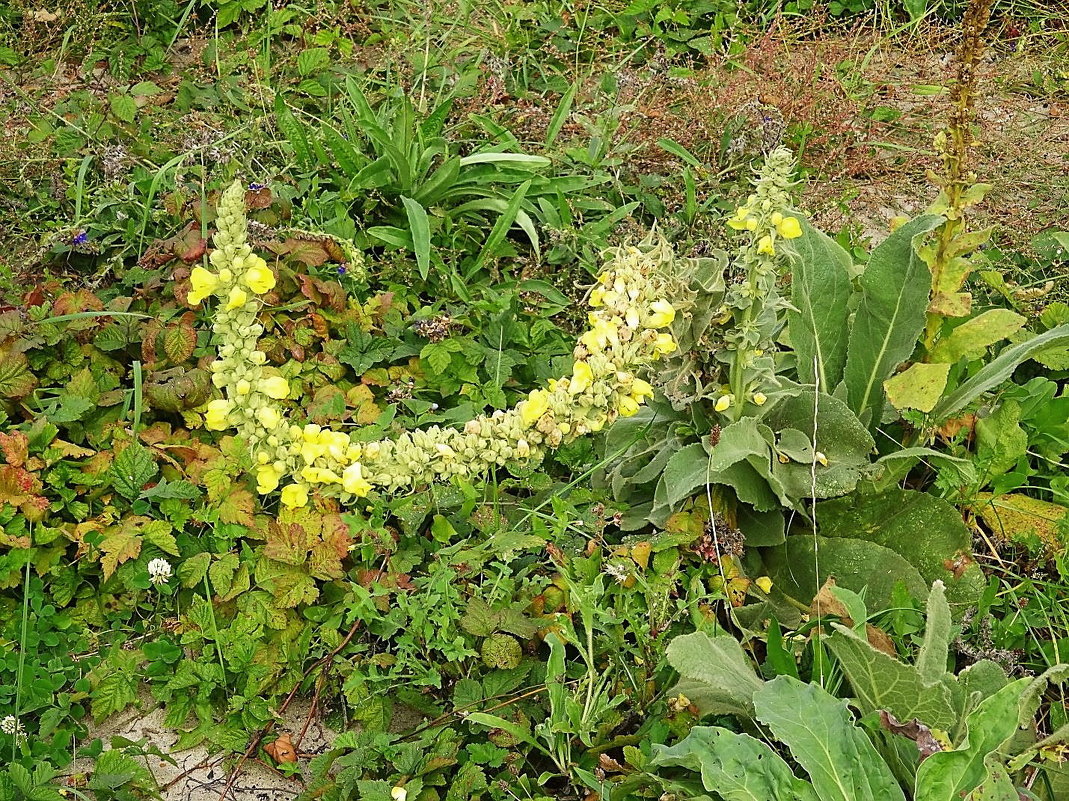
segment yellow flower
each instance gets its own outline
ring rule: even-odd
[[[244,306],[248,298],[247,293],[239,287],[235,286],[230,290],[225,308],[227,310],[233,310]]]
[[[717,412],[723,412],[730,408],[734,400],[734,396],[730,394],[724,394],[718,399],[714,407]]]
[[[214,292],[218,284],[219,280],[217,275],[198,265],[191,271],[190,278],[191,289],[187,296],[187,302],[191,305],[197,305],[205,298]]]
[[[407,789],[400,786],[396,786],[391,789],[391,801],[406,801],[407,797]]]
[[[289,395],[290,388],[286,379],[280,376],[269,376],[259,381],[258,387],[260,391],[272,399],[281,400],[286,399]]]
[[[651,306],[651,313],[647,323],[650,328],[661,328],[669,326],[673,321],[675,317],[675,308],[666,300],[657,300]]]
[[[368,495],[372,489],[372,485],[362,476],[362,465],[359,463],[355,463],[346,468],[342,476],[342,485],[344,490],[358,497],[364,497]]]
[[[770,255],[774,255],[775,251],[772,237],[769,235],[765,235],[758,241],[758,253]]]
[[[235,393],[242,396],[248,395],[251,390],[251,385],[249,381],[245,379],[240,379],[235,385]]]
[[[208,429],[213,430],[224,430],[229,427],[228,418],[231,406],[230,401],[219,399],[210,402],[207,407],[205,414],[205,424]]]
[[[815,461],[824,466],[828,466],[828,461],[827,457],[823,452],[817,451],[815,454]]]
[[[773,225],[778,227],[784,218],[782,214],[778,211],[772,213],[770,219]]]
[[[653,396],[653,387],[647,381],[637,378],[632,381],[630,395],[637,403],[642,403],[644,398]]]
[[[530,392],[526,401],[521,404],[519,409],[522,421],[525,426],[530,426],[541,417],[549,408],[549,393],[543,389],[537,389]]]
[[[281,423],[281,414],[273,407],[269,406],[265,406],[256,411],[256,417],[262,426],[270,431],[275,429]]]
[[[779,234],[784,238],[790,240],[798,237],[802,235],[802,230],[798,219],[794,217],[785,217],[780,222],[776,223],[776,227]]]
[[[747,220],[750,214],[749,207],[743,206],[737,210],[734,216],[727,221],[728,226],[736,230],[744,230],[747,226]]]
[[[569,388],[571,394],[579,394],[591,387],[594,381],[593,371],[588,363],[584,361],[577,361],[574,366]]]
[[[640,403],[630,396],[622,396],[619,401],[618,406],[619,414],[624,417],[629,417],[634,415],[639,411]]]
[[[751,217],[746,220],[745,226],[746,230],[751,232],[756,230],[758,226],[758,221],[755,217]]]
[[[755,584],[766,594],[770,592],[773,585],[772,580],[767,576],[761,576],[755,580]]]
[[[281,494],[281,501],[283,505],[292,508],[304,507],[308,501],[308,487],[304,484],[290,484],[283,488]]]
[[[276,283],[274,275],[263,260],[258,257],[254,257],[256,261],[246,271],[244,275],[244,282],[254,294],[261,295],[266,293],[273,289]]]
[[[597,286],[591,292],[589,300],[589,305],[596,308],[602,306],[604,302],[605,291],[603,287]]]
[[[659,355],[663,355],[671,353],[678,349],[678,345],[670,333],[660,333],[654,342],[653,347],[654,351]]]
[[[269,464],[259,467],[256,474],[257,484],[257,491],[261,494],[267,494],[275,490],[279,486],[280,475],[273,465]]]
[[[758,406],[764,405],[767,401],[767,397],[764,393],[758,392],[753,395],[753,403]]]

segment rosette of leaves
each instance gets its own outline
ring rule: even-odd
[[[853,801],[860,798],[935,801],[962,799],[1017,798],[1022,769],[1042,751],[1069,739],[1069,726],[1040,739],[1036,720],[1041,698],[1049,683],[1065,680],[1069,666],[1056,666],[1040,677],[1011,681],[995,663],[982,661],[956,675],[947,669],[952,630],[950,608],[937,582],[928,599],[928,619],[924,638],[913,665],[872,646],[865,634],[866,608],[859,595],[833,587],[852,625],[833,623],[834,632],[824,640],[846,674],[853,697],[847,703],[818,686],[785,674],[766,682],[758,676],[745,652],[732,637],[694,633],[675,638],[668,648],[668,661],[682,676],[674,691],[685,696],[702,714],[735,715],[743,732],[712,726],[697,726],[674,747],[656,746],[650,767],[662,769],[655,774],[662,785],[709,790],[730,801]],[[762,723],[804,773],[798,774],[771,746],[754,736]],[[857,723],[849,707],[854,705],[866,720],[879,719],[879,727],[869,732]],[[670,766],[700,773],[700,784],[684,774],[666,773]]]

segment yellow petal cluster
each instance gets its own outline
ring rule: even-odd
[[[263,495],[281,488],[281,503],[288,507],[305,506],[314,491],[348,500],[365,497],[373,491],[411,489],[431,481],[474,477],[508,464],[540,459],[549,449],[604,428],[617,418],[634,415],[654,393],[652,384],[634,374],[678,347],[669,329],[676,317],[676,309],[664,296],[667,281],[660,271],[669,249],[662,239],[656,246],[618,248],[611,252],[608,265],[590,294],[590,328],[576,344],[572,374],[531,392],[516,407],[473,419],[459,429],[436,427],[404,432],[392,439],[361,443],[346,433],[314,425],[289,425],[278,402],[289,398],[293,389],[286,377],[266,370],[267,356],[256,346],[264,328],[256,321],[260,296],[275,288],[275,276],[265,262],[253,253],[247,242],[243,186],[236,184],[222,194],[211,261],[216,273],[201,268],[192,282],[196,294],[220,297],[212,326],[222,344],[212,368],[213,382],[226,396],[206,405],[206,426],[215,430],[235,428],[255,456],[256,489]]]

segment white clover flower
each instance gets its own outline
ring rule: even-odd
[[[14,715],[8,715],[0,720],[0,731],[4,734],[18,738],[24,736],[25,731],[20,721]]]
[[[172,567],[166,559],[156,558],[148,562],[147,569],[151,582],[155,585],[165,584],[172,575]]]

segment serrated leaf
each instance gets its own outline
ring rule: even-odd
[[[122,711],[137,700],[137,674],[133,671],[127,672],[120,670],[115,670],[103,678],[92,691],[92,702],[91,709],[94,719],[98,722]]]
[[[249,490],[239,487],[235,487],[224,497],[217,502],[216,507],[220,521],[224,523],[235,524],[251,527],[255,524],[253,513],[255,506],[254,498]]]
[[[158,469],[149,450],[137,442],[128,445],[115,459],[109,471],[109,476],[111,484],[118,493],[130,501],[139,497],[145,484],[152,480],[156,476]]]
[[[298,71],[301,76],[305,77],[319,71],[329,63],[330,59],[330,52],[328,48],[322,47],[312,47],[301,50],[297,58]]]
[[[142,541],[134,527],[121,525],[110,530],[109,534],[102,540],[99,546],[102,554],[101,563],[105,580],[111,577],[119,565],[138,556],[142,546]]]
[[[234,553],[228,553],[221,556],[210,565],[209,576],[212,586],[217,594],[224,596],[230,591],[234,575],[239,565],[239,556]]]
[[[164,351],[170,361],[175,364],[181,364],[191,357],[196,345],[197,335],[195,330],[191,325],[180,324],[164,330],[163,339]]]
[[[435,374],[441,375],[445,373],[451,363],[452,357],[451,351],[443,341],[436,343],[429,343],[423,347],[420,353],[420,359],[427,362]]]
[[[164,520],[154,520],[146,523],[140,529],[143,539],[163,552],[172,556],[179,556],[179,551],[176,539],[172,533],[172,526]]]
[[[186,559],[178,567],[176,573],[181,585],[186,588],[192,588],[201,582],[208,571],[211,560],[211,553],[203,552]]]
[[[122,122],[131,123],[134,121],[137,111],[137,103],[133,97],[124,93],[115,93],[110,96],[109,101],[110,110],[114,116]]]
[[[26,356],[22,353],[6,351],[0,359],[0,396],[15,399],[23,397],[31,392],[37,386],[37,381],[30,371]]]

